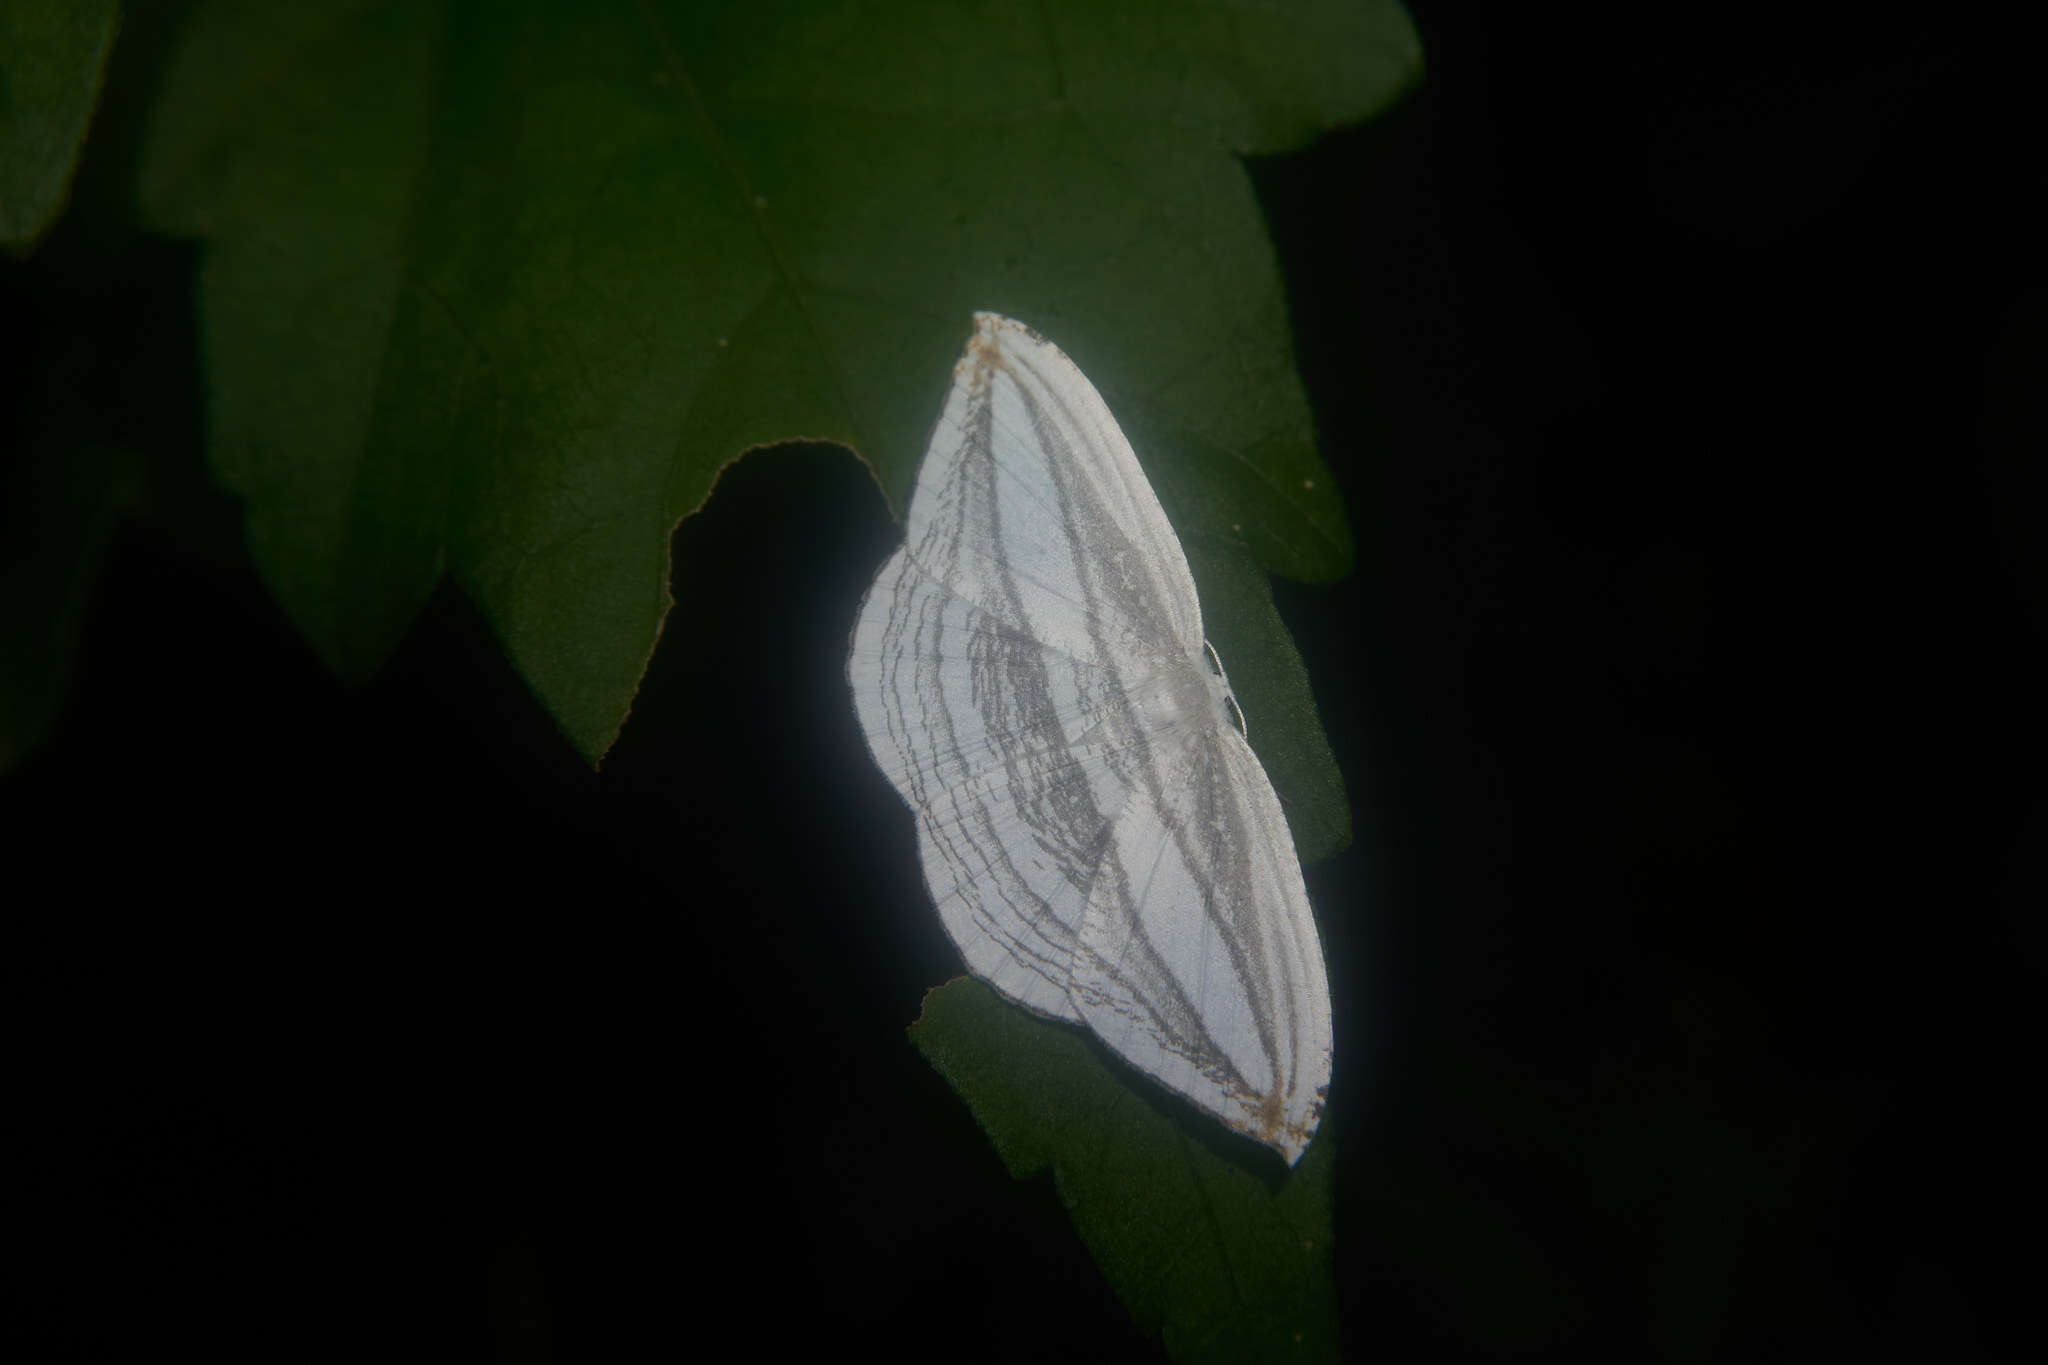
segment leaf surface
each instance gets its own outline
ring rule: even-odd
[[[1160,1334],[1170,1355],[1181,1361],[1336,1359],[1330,1196],[1332,1145],[1325,1134],[1289,1173],[1275,1156],[1231,1135],[1105,1058],[1082,1032],[1015,1009],[981,983],[962,977],[930,993],[912,1039],[968,1104],[1016,1179],[1049,1170],[1080,1235],[1140,1328]]]
[[[289,614],[343,676],[374,673],[445,571],[477,601],[520,671],[584,755],[597,760],[615,739],[670,605],[669,532],[708,496],[721,468],[750,449],[800,438],[842,441],[865,459],[899,509],[975,307],[1030,321],[1072,353],[1127,423],[1182,534],[1214,533],[1265,570],[1325,580],[1349,569],[1351,545],[1295,372],[1275,262],[1239,155],[1283,150],[1388,103],[1417,70],[1415,34],[1393,4],[1307,4],[1290,9],[1103,5],[517,3],[213,2],[199,5],[164,80],[141,170],[141,201],[160,227],[207,242],[200,301],[214,466],[246,503],[252,555]]]
[[[7,0],[0,4],[0,247],[22,251],[32,246],[59,216],[85,141],[119,23],[119,5],[113,0]]]
[[[1126,429],[1189,553],[1205,616],[1306,859],[1333,851],[1349,837],[1343,789],[1265,574],[1322,582],[1350,571],[1352,544],[1296,372],[1277,265],[1241,157],[1283,151],[1384,108],[1420,73],[1416,33],[1392,0],[1292,5],[749,3],[201,0],[162,83],[142,161],[140,199],[156,226],[205,243],[199,302],[213,467],[245,503],[251,555],[286,611],[338,673],[361,679],[378,669],[445,572],[480,606],[513,663],[582,753],[596,762],[616,738],[672,603],[694,580],[668,563],[671,533],[746,452],[795,440],[834,440],[856,451],[900,511],[976,308],[1023,319],[1072,354]],[[1130,1310],[1182,1359],[1332,1357],[1327,1133],[1291,1174],[1269,1155],[1231,1147],[1141,1079],[1109,1069],[1084,1036],[1009,1009],[973,982],[935,992],[914,1037],[971,1106],[1016,1174],[1051,1168],[1081,1233]]]

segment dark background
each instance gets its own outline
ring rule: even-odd
[[[1337,1002],[1338,1275],[1348,1356],[1706,1358],[1803,1352],[1943,1359],[1992,1354],[2038,1272],[2037,1019],[2048,886],[2048,796],[2042,778],[2044,229],[2028,48],[1954,10],[1919,31],[1770,11],[1636,15],[1625,32],[1555,8],[1418,5],[1431,75],[1391,118],[1253,168],[1285,269],[1302,367],[1360,548],[1357,574],[1335,587],[1276,584],[1354,801],[1355,845],[1309,872]],[[1094,1271],[1046,1182],[1013,1184],[959,1102],[903,1038],[923,991],[959,970],[918,881],[909,816],[867,759],[840,676],[857,599],[897,534],[860,466],[831,448],[751,456],[676,537],[679,608],[621,742],[599,774],[577,761],[459,596],[445,591],[372,686],[349,691],[326,676],[249,572],[232,504],[205,482],[190,248],[136,237],[122,216],[124,90],[148,73],[150,24],[132,20],[71,213],[37,255],[0,272],[6,332],[23,345],[2,416],[18,434],[59,399],[84,407],[92,445],[142,452],[131,500],[90,598],[73,692],[47,745],[0,788],[4,900],[6,1330],[33,1337],[36,1358],[110,1358],[178,1341],[236,1358],[388,1353],[602,1360],[731,1339],[751,1351],[888,1349],[1020,1360],[1154,1355]]]

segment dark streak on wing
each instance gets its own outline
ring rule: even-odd
[[[1070,958],[1073,939],[999,833],[1011,811],[1077,901],[1083,900],[1109,835],[1109,820],[1097,807],[1086,777],[1066,746],[1024,743],[1026,737],[1061,733],[1044,646],[1018,624],[1029,620],[1018,575],[1006,556],[991,446],[990,371],[984,366],[972,371],[964,445],[939,504],[951,512],[950,522],[932,524],[899,577],[886,644],[884,695],[897,701],[890,717],[891,735],[902,753],[925,758],[931,770],[906,772],[906,793],[925,815],[921,823],[928,845],[952,872],[953,890],[981,930],[1063,995],[1070,975],[1068,962],[1023,943],[1011,925],[1028,925],[1057,953]],[[949,656],[968,662],[969,707],[979,714],[984,741],[978,750],[1000,762],[1009,811],[996,809],[981,781],[946,783],[940,770],[966,763],[966,749],[940,663]],[[949,580],[963,546],[994,546],[1002,603],[976,604],[952,591]],[[960,646],[948,641],[943,606],[931,600],[952,593],[973,622]],[[919,708],[918,725],[908,724],[899,670],[907,659],[915,673],[910,690]],[[962,819],[957,825],[933,815],[935,787],[950,794]],[[917,736],[931,736],[928,755]]]
[[[1151,597],[1145,577],[1127,566],[1137,557],[1122,531],[1099,505],[1081,502],[1066,470],[1077,462],[1061,436],[1062,429],[1086,429],[1081,415],[1066,411],[1064,423],[1047,420],[1034,401],[1039,395],[1019,384],[1040,448],[1058,453],[1047,462],[1063,529],[1091,600],[1107,600],[1125,620],[1166,620],[1166,608]],[[1286,1071],[1271,1025],[1271,978],[1261,944],[1251,936],[1231,931],[1236,917],[1219,904],[1218,885],[1206,870],[1220,867],[1231,872],[1233,909],[1248,907],[1254,896],[1247,882],[1248,865],[1243,857],[1197,857],[1186,821],[1177,818],[1168,794],[1157,747],[1140,734],[1134,747],[1138,762],[1134,774],[1203,897],[1201,909],[1230,953],[1233,968],[1246,990],[1263,1008],[1254,1012],[1261,1045],[1276,1083]],[[1149,961],[1142,975],[1149,990],[1132,981],[1128,996],[1148,1008],[1153,1036],[1180,1046],[1197,1066],[1248,1094],[1258,1094],[1215,1041],[1182,984],[1171,973],[1144,928],[1128,883],[1116,859],[1101,859],[1096,872],[1113,876],[1119,911],[1131,928],[1131,942],[1143,943]],[[1219,755],[1210,753],[1190,766],[1188,780],[1204,789],[1203,811],[1216,804]],[[1088,619],[1099,657],[1114,657],[1097,612]],[[1231,806],[1231,843],[1240,850],[1248,843],[1242,813]],[[1207,693],[1194,661],[1172,650],[1163,661],[1187,670]],[[1102,964],[1109,975],[1127,980],[1122,961]],[[1200,743],[1212,748],[1213,737],[1203,723]],[[1127,551],[1102,553],[1109,545]]]

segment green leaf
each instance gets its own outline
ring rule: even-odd
[[[1326,1131],[1291,1172],[1283,1173],[1278,1158],[1208,1121],[1117,1064],[1114,1069],[1081,1030],[1043,1020],[1007,1004],[982,983],[960,978],[930,993],[912,1039],[969,1105],[1014,1178],[1049,1170],[1079,1233],[1139,1327],[1160,1334],[1170,1356],[1183,1361],[1307,1361],[1336,1359],[1331,1222],[1331,1139]]]
[[[746,451],[799,439],[846,443],[900,509],[976,308],[1020,317],[1062,345],[1106,395],[1189,549],[1206,617],[1305,857],[1342,846],[1349,816],[1300,663],[1273,608],[1267,572],[1323,581],[1349,572],[1352,542],[1296,375],[1278,270],[1240,157],[1282,151],[1385,107],[1420,71],[1415,33],[1394,0],[1306,0],[1294,6],[1164,5],[1126,0],[1054,0],[1047,4],[480,0],[199,0],[157,93],[138,192],[155,225],[205,243],[199,299],[213,467],[245,503],[251,555],[285,609],[337,672],[359,679],[377,670],[445,572],[480,606],[513,662],[582,753],[596,760],[614,741],[670,608],[670,534]],[[1333,1355],[1327,1134],[1293,1172],[1103,1056],[1081,1031],[1036,1020],[969,982],[934,993],[914,1037],[971,1105],[1014,1173],[1051,1168],[1081,1233],[1132,1312],[1183,1359]]]
[[[671,528],[707,498],[721,468],[750,449],[797,438],[832,439],[856,450],[900,508],[974,308],[1001,310],[1040,328],[1075,356],[1129,428],[1178,528],[1251,566],[1313,580],[1346,573],[1352,548],[1295,373],[1277,268],[1239,155],[1283,150],[1389,103],[1419,69],[1415,33],[1392,0],[1174,9],[1135,3],[527,3],[201,0],[161,86],[141,170],[141,201],[159,227],[205,240],[200,302],[214,467],[246,503],[251,554],[281,603],[337,671],[358,678],[378,668],[445,570],[479,604],[515,664],[581,751],[595,760],[615,738],[669,607]],[[1270,605],[1253,594],[1207,604],[1218,637],[1275,640]],[[1313,709],[1259,716],[1251,724],[1286,748],[1314,729]],[[1239,651],[1233,678],[1262,666]]]
[[[0,246],[20,252],[33,245],[56,219],[64,203],[98,98],[105,66],[118,26],[119,7],[115,0],[0,0]]]

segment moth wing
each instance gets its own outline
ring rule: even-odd
[[[1133,452],[1095,388],[1063,351],[1024,325],[992,313],[977,313],[975,333],[960,361],[925,455],[907,519],[906,549],[924,571],[1009,628],[1073,657],[1116,669],[1136,660],[1198,654],[1203,643],[1199,605],[1181,546]]]
[[[1113,1051],[1233,1127],[1297,1161],[1316,1129],[1330,1074],[1331,1024],[1321,949],[1290,833],[1264,769],[1235,728],[1193,727],[1162,749],[1153,780],[1138,781],[1113,823],[1101,868],[1084,909],[1071,991],[1085,1022]]]

